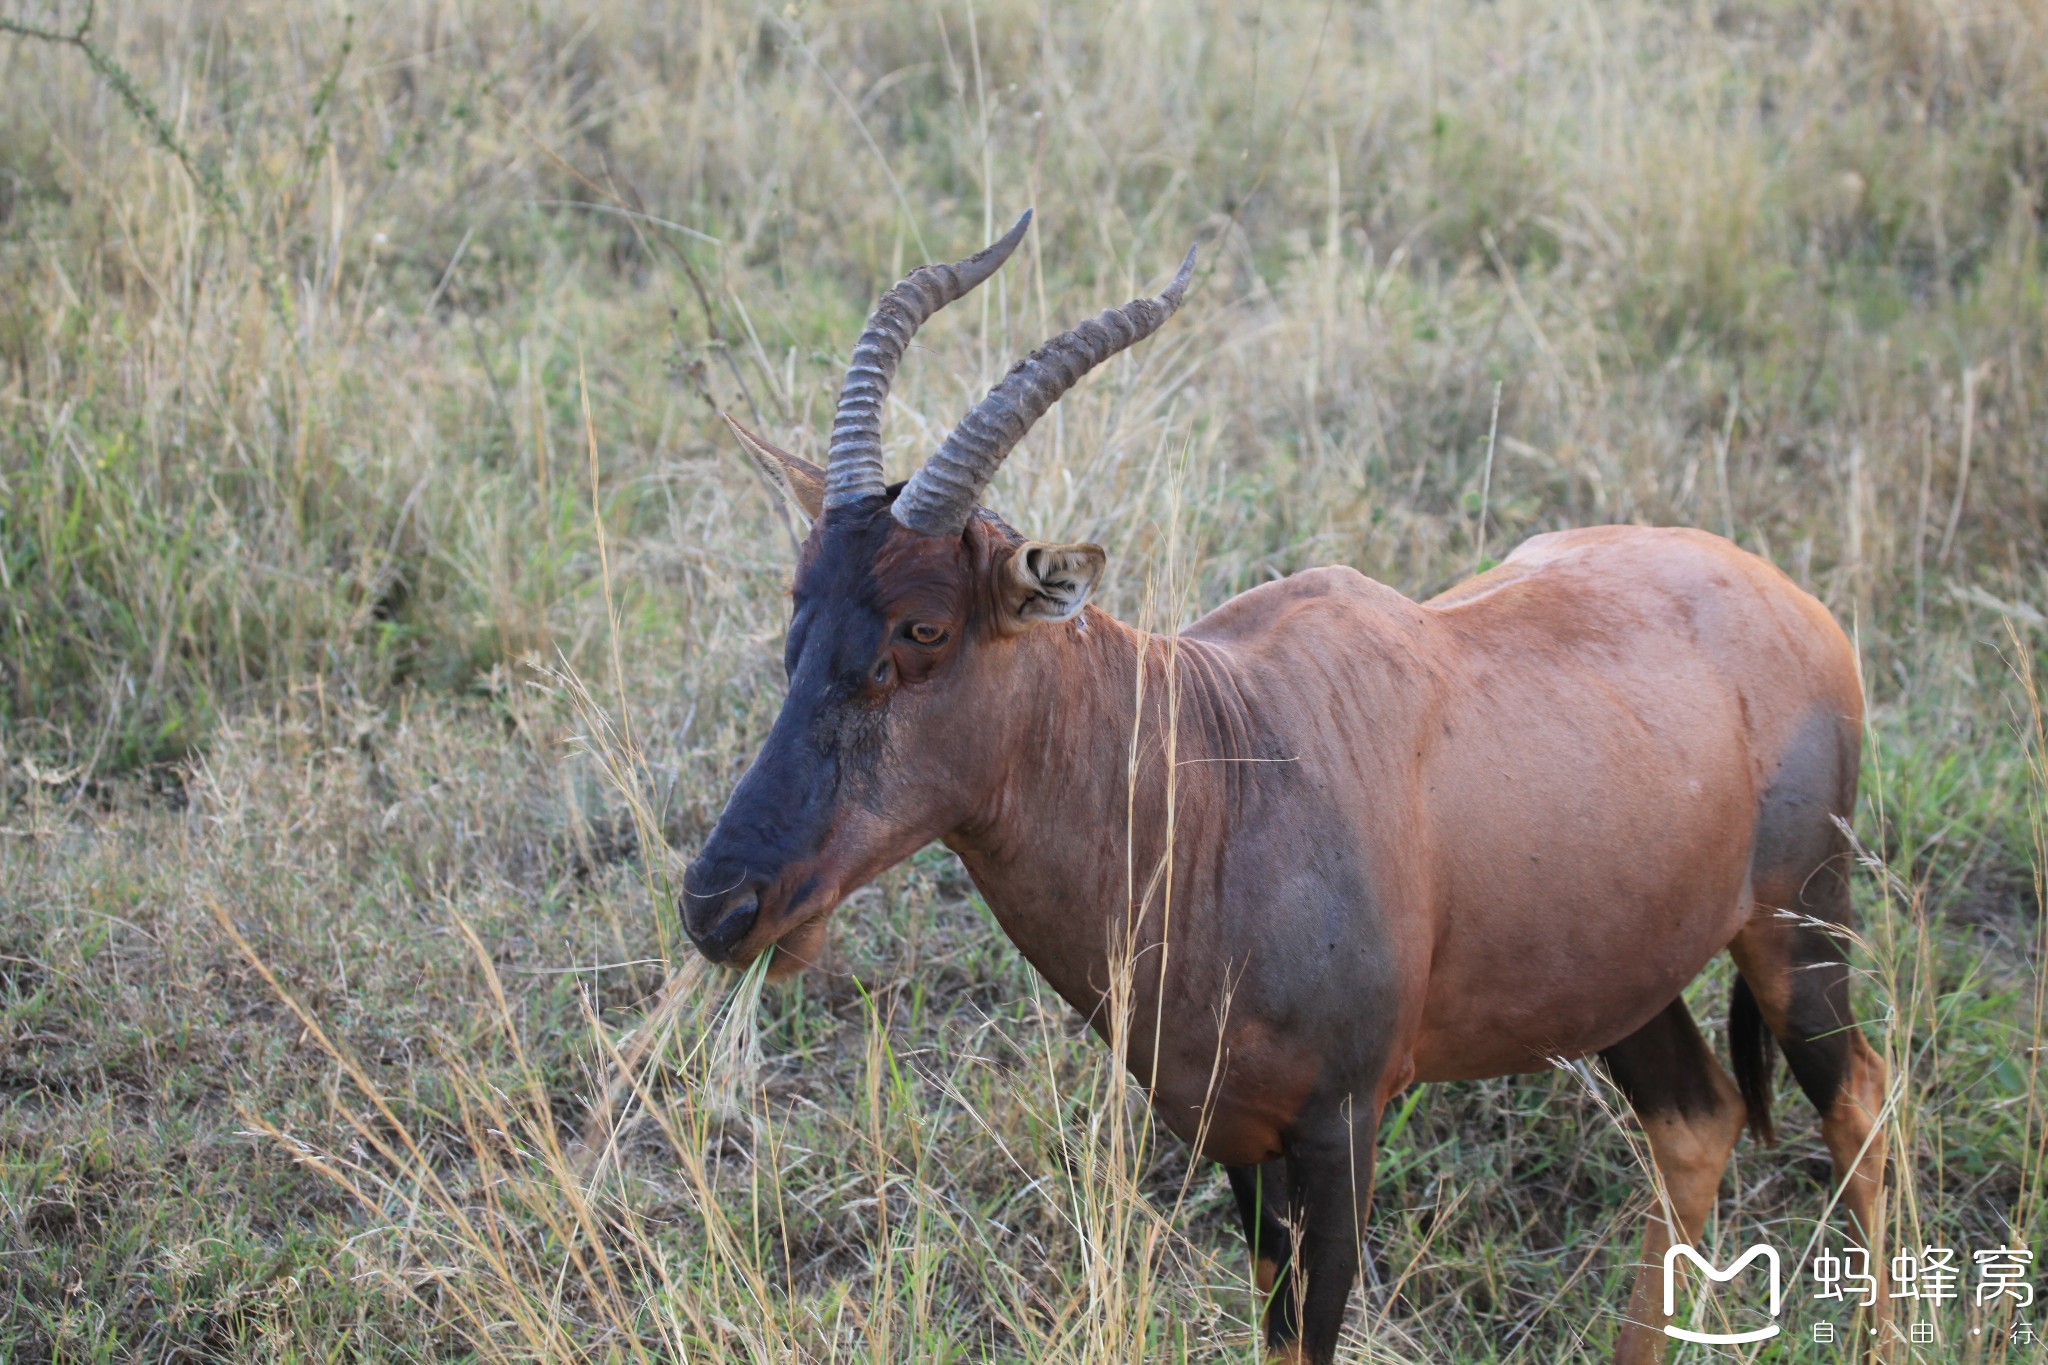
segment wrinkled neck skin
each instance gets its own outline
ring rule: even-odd
[[[1005,741],[998,748],[1009,760],[972,817],[947,835],[1003,929],[1028,960],[1122,1057],[1139,1082],[1172,1094],[1160,1110],[1171,1126],[1191,1137],[1184,1110],[1200,1107],[1221,1081],[1217,1063],[1232,968],[1217,939],[1225,826],[1242,792],[1246,762],[1273,761],[1225,651],[1206,642],[1145,634],[1091,608],[1075,623],[1031,630],[1003,643]]]

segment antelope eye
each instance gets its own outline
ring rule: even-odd
[[[918,644],[926,646],[937,645],[945,639],[946,633],[941,627],[923,622],[916,622],[909,625],[906,632],[910,639]]]

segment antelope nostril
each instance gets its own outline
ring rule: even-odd
[[[750,895],[743,901],[729,908],[705,936],[706,947],[715,947],[720,956],[728,955],[752,928],[758,918],[759,903],[757,898]]]
[[[683,919],[690,936],[707,958],[716,961],[724,961],[752,929],[758,918],[760,885],[733,888],[724,895],[686,894]]]

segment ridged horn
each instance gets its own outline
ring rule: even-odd
[[[958,536],[1003,459],[1053,404],[1088,372],[1112,356],[1150,335],[1178,309],[1193,271],[1197,252],[1192,247],[1172,280],[1161,294],[1112,308],[1045,344],[1018,364],[956,426],[929,461],[915,472],[892,506],[893,515],[907,528],[929,535]]]
[[[882,413],[897,366],[914,332],[939,309],[965,295],[993,274],[1015,250],[1033,216],[1028,209],[1005,235],[976,254],[956,263],[924,265],[912,271],[879,299],[859,339],[839,395],[828,450],[823,508],[827,510],[885,492],[880,434]]]

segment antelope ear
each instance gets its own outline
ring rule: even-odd
[[[765,476],[786,498],[806,516],[815,520],[821,513],[825,482],[824,470],[808,461],[783,451],[742,427],[728,413],[721,416]]]
[[[1099,582],[1107,560],[1101,547],[1091,544],[1059,545],[1030,541],[1020,546],[1009,560],[1007,571],[1012,590],[1006,603],[1016,624],[1070,621],[1080,613]]]

